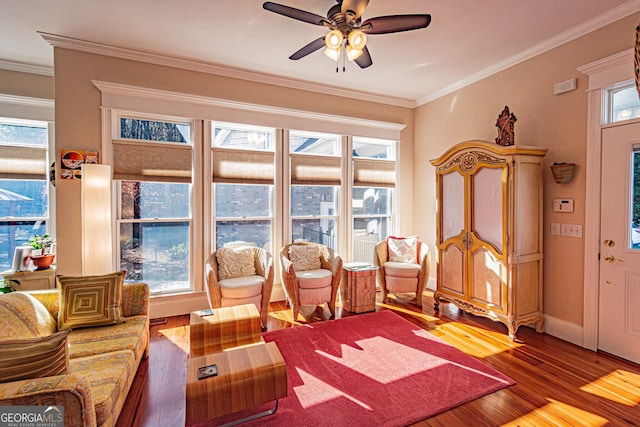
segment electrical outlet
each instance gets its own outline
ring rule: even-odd
[[[551,223],[551,235],[561,235],[561,225],[558,223]]]

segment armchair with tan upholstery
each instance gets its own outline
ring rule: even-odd
[[[291,306],[294,321],[297,319],[301,306],[327,303],[331,315],[335,316],[335,303],[342,272],[342,259],[332,249],[320,244],[304,242],[285,245],[280,252],[282,282],[287,302]]]
[[[253,303],[260,313],[262,327],[266,329],[268,313],[273,284],[273,259],[270,253],[262,248],[245,246],[241,247],[222,248],[210,254],[206,261],[205,268],[206,294],[211,308],[218,308]]]
[[[378,266],[377,275],[377,282],[383,294],[383,300],[387,299],[388,293],[415,293],[416,297],[412,302],[422,307],[422,297],[430,271],[431,256],[428,245],[418,241],[417,237],[407,238],[397,238],[392,237],[380,242],[375,246],[374,257],[374,265]],[[392,246],[396,242],[415,238],[415,248],[403,254],[399,253],[397,246]],[[392,243],[390,248],[390,238]]]

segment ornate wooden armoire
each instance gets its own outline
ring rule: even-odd
[[[538,332],[543,332],[543,168],[543,159],[548,149],[520,146],[503,146],[482,141],[467,141],[453,147],[431,163],[435,166],[438,204],[437,221],[437,285],[434,297],[436,310],[441,301],[449,301],[468,313],[487,317],[505,324],[508,329],[509,339],[514,340],[518,326],[534,323]]]

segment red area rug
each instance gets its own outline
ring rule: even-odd
[[[254,421],[246,425],[294,426],[402,426],[419,421],[515,383],[512,379],[446,343],[391,311],[382,311],[263,333],[265,341],[275,341],[288,367],[288,397],[281,399],[277,413]],[[217,421],[227,422],[249,414],[244,412]]]

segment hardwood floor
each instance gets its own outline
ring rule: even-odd
[[[514,379],[517,384],[419,422],[414,426],[606,426],[640,426],[640,366],[603,353],[592,352],[545,334],[539,334],[529,327],[521,327],[517,334],[518,342],[508,341],[506,327],[499,323],[464,313],[451,304],[440,304],[440,312],[434,312],[432,294],[426,292],[422,311],[401,296],[383,303],[379,300],[375,310],[391,310],[465,352],[481,360]],[[142,363],[118,422],[118,427],[172,427],[184,425],[186,364],[189,344],[189,315],[168,318],[166,323],[151,327],[150,357]],[[291,312],[283,302],[271,303],[268,330],[292,327]],[[301,314],[309,323],[329,319],[329,311],[325,306],[315,307],[302,307]],[[352,315],[337,308],[336,318]],[[437,393],[437,390],[424,390],[425,393]]]

